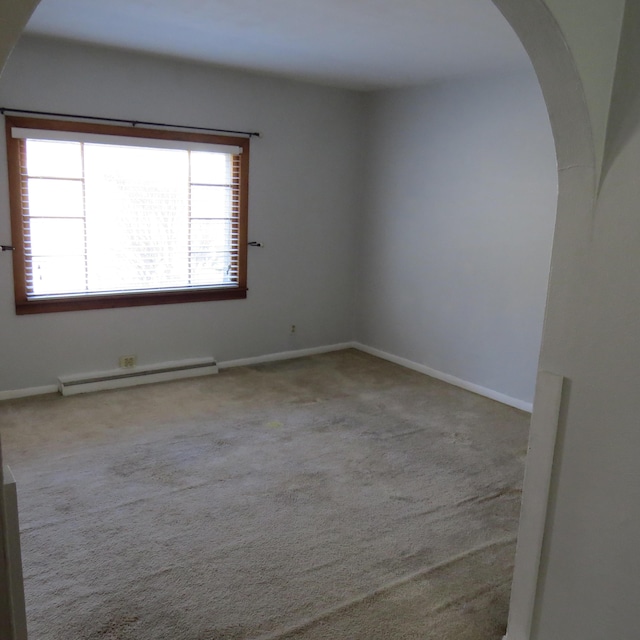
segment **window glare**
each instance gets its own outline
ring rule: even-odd
[[[85,148],[85,170],[89,179],[89,171],[95,176],[117,176],[122,179],[133,182],[137,181],[172,182],[185,182],[188,178],[188,152],[181,150],[146,148],[86,143]]]
[[[71,178],[82,178],[82,167],[81,144],[77,142],[69,142],[38,140],[28,139],[26,143],[27,153],[27,171],[29,176],[40,177]]]
[[[191,194],[191,204],[192,216],[196,218],[228,218],[232,216],[232,189],[228,187],[210,186],[202,186],[198,185],[192,187]]]
[[[29,178],[28,183],[28,204],[31,217],[84,217],[83,193],[82,180],[63,180],[47,178]]]
[[[5,116],[11,234],[15,248],[13,273],[16,315],[246,299],[247,295],[247,241],[250,140],[244,136],[148,127],[138,128],[81,120]]]
[[[208,152],[197,152],[195,151],[191,153],[191,182],[201,184],[210,184],[226,185],[231,183],[231,158],[228,154]]]
[[[71,256],[58,256],[54,257],[35,257],[32,262],[34,289],[38,295],[74,294],[85,291],[84,268],[84,258]]]
[[[88,143],[76,143],[27,140],[27,170],[32,177],[27,179],[32,253],[36,261],[32,286],[34,295],[89,291],[94,292],[138,290],[232,283],[236,273],[230,266],[231,251],[236,241],[231,224],[232,216],[232,155],[222,153]]]

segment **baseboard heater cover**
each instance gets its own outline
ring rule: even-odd
[[[145,366],[138,366],[128,369],[121,368],[113,370],[65,376],[59,376],[58,381],[59,392],[65,396],[96,391],[120,388],[193,377],[209,375],[218,373],[218,366],[216,360],[210,357],[168,362]]]

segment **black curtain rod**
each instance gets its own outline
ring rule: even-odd
[[[0,107],[0,114],[4,115],[5,112],[22,114],[59,117],[97,121],[101,121],[124,124],[128,124],[134,127],[138,125],[184,129],[212,132],[226,134],[234,134],[252,137],[260,137],[260,132],[254,132],[220,129],[205,127],[182,125],[178,125],[145,121],[121,119],[116,118],[100,117],[50,112],[16,109],[5,107]]]

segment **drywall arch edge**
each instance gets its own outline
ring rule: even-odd
[[[549,525],[549,506],[553,485],[556,443],[565,391],[568,386],[563,384],[571,345],[567,338],[570,333],[570,314],[566,312],[576,291],[568,291],[571,282],[579,280],[584,245],[588,245],[596,198],[598,166],[592,122],[582,80],[564,34],[549,8],[542,0],[492,0],[520,39],[530,58],[538,78],[547,108],[555,143],[558,168],[558,204],[543,336],[522,499],[517,550],[506,640],[532,640],[538,604],[543,588],[542,570],[546,535]]]
[[[6,0],[0,8],[0,75],[4,67],[6,62],[10,54],[18,40],[25,26],[40,0]]]
[[[492,0],[518,36],[528,54],[538,78],[548,111],[554,138],[559,172],[578,166],[593,170],[595,184],[596,158],[592,125],[582,82],[573,57],[561,28],[548,7],[542,0]]]
[[[559,175],[559,199],[552,265],[552,272],[545,325],[541,363],[548,371],[562,371],[562,346],[565,336],[562,311],[566,301],[563,282],[570,282],[567,271],[574,273],[580,269],[575,243],[570,240],[576,207],[582,207],[578,217],[584,221],[584,215],[590,216],[594,201],[597,169],[592,127],[581,79],[561,29],[547,5],[541,0],[492,0],[519,37],[528,53],[538,77],[548,110],[556,146]],[[4,65],[39,0],[9,0],[0,7],[0,72]],[[539,577],[528,572],[521,578],[527,587],[517,601],[512,598],[510,620],[528,620],[532,616]],[[545,424],[538,427],[537,435],[549,444],[555,443],[556,424]],[[508,640],[529,640],[531,627],[517,629],[510,623]],[[522,503],[547,504],[548,495],[525,491]],[[540,556],[543,541],[540,539],[529,548],[519,549],[520,554]],[[551,461],[547,457],[543,461],[529,457],[528,466],[532,468],[550,468]],[[557,254],[563,254],[563,268],[554,269]],[[526,565],[516,562],[516,575]],[[575,222],[583,232],[584,227],[579,220]],[[534,404],[534,417],[538,414]],[[546,520],[546,507],[542,516]],[[544,529],[544,522],[537,524]]]

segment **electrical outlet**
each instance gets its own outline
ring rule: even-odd
[[[119,356],[119,364],[120,368],[132,368],[136,366],[136,356],[134,355]]]
[[[296,325],[292,324],[290,328],[290,333],[292,334],[296,333]]]

